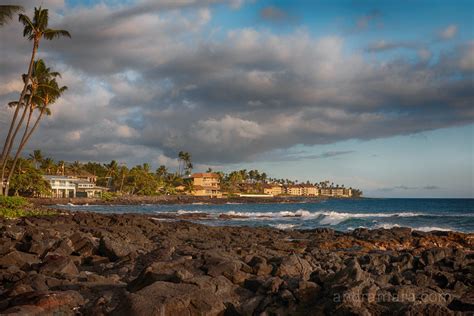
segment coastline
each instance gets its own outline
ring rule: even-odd
[[[158,196],[132,196],[114,197],[113,199],[107,200],[96,198],[28,198],[29,201],[38,206],[63,205],[70,203],[76,205],[129,205],[152,204],[189,204],[198,203],[219,205],[229,203],[246,203],[251,204],[260,203],[264,204],[273,203],[295,203],[304,201],[305,202],[317,202],[335,198],[329,197],[306,197],[282,196],[265,198],[239,197],[217,198],[201,197],[186,195],[172,195],[168,196],[164,195]],[[363,197],[358,198],[343,198],[346,199],[363,199]]]
[[[344,315],[350,313],[357,315],[408,314],[467,314],[474,311],[474,298],[469,290],[473,285],[473,271],[469,268],[474,262],[474,235],[455,232],[423,232],[402,228],[368,230],[360,229],[345,233],[327,229],[285,231],[269,228],[231,227],[214,227],[183,221],[155,220],[144,214],[107,215],[94,213],[61,211],[58,215],[11,220],[0,219],[1,254],[0,259],[0,313],[55,313],[92,315],[147,315],[151,313],[204,315],[249,315],[262,313],[283,315],[308,314]]]

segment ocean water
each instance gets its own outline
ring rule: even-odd
[[[329,199],[315,202],[307,202],[303,200],[298,203],[250,204],[230,203],[219,205],[197,203],[193,204],[167,205],[88,205],[84,206],[66,205],[60,205],[56,207],[76,211],[90,211],[104,213],[144,213],[161,220],[160,216],[163,212],[169,215],[182,215],[188,213],[201,214],[207,218],[193,221],[208,225],[257,226],[268,226],[280,229],[308,229],[320,227],[326,227],[342,231],[347,231],[362,227],[371,229],[375,228],[408,227],[422,231],[441,230],[448,230],[474,233],[474,199]],[[234,216],[240,218],[222,219],[219,215]]]

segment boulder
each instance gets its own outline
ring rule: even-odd
[[[117,238],[105,236],[100,239],[99,248],[99,254],[103,256],[108,257],[111,261],[115,261],[121,258],[129,255],[136,252],[137,248],[126,241]]]
[[[45,259],[39,271],[44,274],[52,275],[56,273],[71,275],[77,275],[79,272],[76,266],[73,261],[69,257],[56,255],[48,255]]]
[[[2,315],[76,315],[76,310],[80,308],[84,303],[84,299],[78,292],[72,291],[48,291],[44,292],[31,292],[20,295],[10,301],[10,305],[11,307],[4,311],[2,311]]]
[[[309,262],[305,260],[294,254],[287,257],[282,258],[281,262],[277,269],[276,268],[275,276],[284,277],[282,276],[295,277],[301,277],[302,280],[309,280],[312,271],[312,267]]]
[[[36,255],[18,251],[14,250],[4,255],[0,256],[0,267],[7,268],[11,266],[16,266],[22,269],[28,269],[32,265],[40,262],[39,258]]]
[[[117,315],[133,315],[137,316],[144,315],[220,315],[225,311],[226,307],[222,301],[208,291],[200,289],[198,286],[190,284],[180,284],[158,281],[146,287],[135,293],[129,294],[112,314]]]

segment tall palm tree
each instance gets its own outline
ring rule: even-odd
[[[41,104],[36,105],[32,103],[30,106],[30,110],[25,129],[8,175],[5,188],[5,195],[8,195],[9,184],[19,157],[22,151],[37,128],[41,120],[44,115],[51,115],[50,105],[56,102],[59,97],[67,90],[67,86],[60,87],[55,78],[51,79],[46,79],[38,89],[36,96],[41,100]],[[34,123],[29,129],[34,109],[39,109],[39,112]]]
[[[20,105],[18,106],[23,108],[23,112],[19,121],[13,133],[11,138],[12,140],[8,146],[6,151],[8,155],[11,151],[14,141],[26,117],[30,103],[33,101],[33,98],[37,97],[36,92],[38,88],[44,87],[48,88],[47,82],[53,78],[60,77],[60,73],[52,71],[47,67],[43,60],[40,59],[34,62],[32,73],[30,78],[31,82],[28,86],[28,90],[29,94],[25,96],[26,104]],[[23,81],[26,82],[27,76],[25,73],[23,76]],[[10,102],[13,103],[17,102]]]
[[[7,149],[12,147],[9,145],[15,141],[12,135],[21,106],[25,96],[27,94],[29,83],[31,79],[35,57],[39,47],[40,42],[43,38],[47,40],[52,40],[61,37],[71,37],[68,31],[48,28],[49,19],[48,10],[40,7],[34,9],[34,15],[32,20],[27,15],[21,14],[19,16],[19,20],[24,26],[23,36],[28,38],[28,40],[33,41],[33,45],[32,52],[24,85],[11,121],[10,127],[7,135],[0,159],[3,162],[8,156],[10,154]],[[3,185],[3,177],[2,182],[0,185]]]
[[[41,163],[44,157],[43,156],[41,150],[34,150],[32,154],[29,155],[30,158],[33,162],[35,166],[35,169],[38,169],[38,163]]]
[[[0,26],[2,26],[7,23],[7,21],[13,18],[13,14],[20,11],[23,11],[23,7],[18,5],[0,5]]]

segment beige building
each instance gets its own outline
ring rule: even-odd
[[[307,196],[318,196],[319,194],[319,190],[316,186],[308,185],[302,185],[302,195]]]
[[[278,184],[268,184],[266,185],[265,185],[263,190],[264,194],[271,195],[275,196],[280,195],[284,193],[284,190],[282,186]]]
[[[320,195],[325,196],[332,196],[332,192],[330,191],[333,191],[329,188],[321,188],[320,191]]]
[[[287,187],[286,188],[286,194],[296,196],[302,196],[303,194],[303,190],[302,186],[298,185],[291,185]]]
[[[192,195],[197,196],[218,197],[218,198],[222,197],[222,193],[220,190],[220,176],[215,173],[196,173],[192,175],[193,181],[193,188]]]

